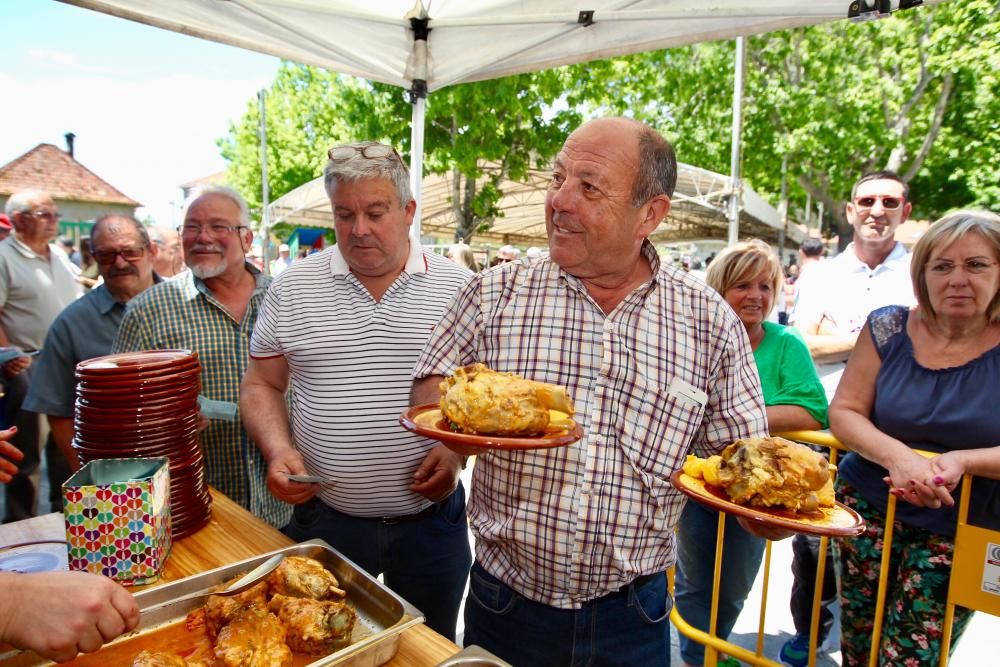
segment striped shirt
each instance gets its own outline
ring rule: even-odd
[[[390,516],[416,513],[430,504],[427,499],[409,490],[414,471],[437,442],[411,434],[400,427],[398,417],[408,406],[413,366],[429,336],[457,289],[468,281],[471,272],[422,248],[413,238],[405,269],[377,303],[354,275],[336,246],[293,263],[276,279],[263,304],[250,349],[255,358],[283,355],[288,363],[293,398],[291,423],[295,445],[311,474],[335,477],[336,484],[320,486],[320,499],[340,512],[363,517]]]
[[[716,453],[735,439],[768,433],[755,364],[743,325],[717,293],[701,281],[660,263],[653,246],[646,242],[642,253],[653,269],[653,277],[631,293],[606,316],[578,279],[566,273],[548,258],[509,263],[478,274],[458,296],[435,331],[414,370],[414,377],[452,373],[456,367],[478,361],[495,369],[566,387],[574,399],[584,438],[569,447],[529,451],[494,451],[478,457],[473,473],[468,515],[476,536],[476,557],[486,570],[532,600],[560,608],[579,608],[584,602],[615,591],[638,576],[662,571],[675,562],[673,530],[685,500],[668,480],[690,451],[703,456]],[[708,396],[704,405],[696,397],[699,389]]]
[[[130,301],[113,347],[113,352],[179,348],[197,351],[201,365],[201,394],[208,399],[238,404],[240,382],[249,362],[250,339],[260,306],[271,280],[247,263],[247,270],[255,275],[256,285],[242,320],[237,322],[203,282],[188,271],[173,279],[155,285]],[[266,465],[258,449],[250,441],[237,413],[237,421],[212,420],[207,428],[199,433],[206,462],[205,481],[275,527],[284,527],[290,518],[292,507],[271,496],[266,486]]]

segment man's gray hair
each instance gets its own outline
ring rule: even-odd
[[[338,182],[355,182],[366,179],[383,178],[391,182],[394,187],[401,206],[405,206],[414,199],[410,185],[410,177],[409,170],[397,152],[390,146],[376,142],[359,142],[332,147],[330,151],[343,148],[353,148],[353,155],[340,159],[329,158],[324,170],[324,183],[327,194],[331,196],[334,185]],[[386,154],[367,157],[364,152],[371,147],[384,147]]]
[[[188,211],[193,203],[204,196],[211,195],[217,195],[225,197],[231,200],[239,209],[239,225],[249,228],[250,224],[249,209],[246,201],[240,193],[232,187],[223,185],[206,185],[195,190],[191,195],[185,204],[183,219],[185,219]]]
[[[150,237],[146,227],[140,222],[132,216],[121,214],[112,213],[100,216],[95,222],[90,235],[92,245],[99,232],[103,232],[105,227],[117,221],[123,222],[132,226],[137,233],[145,247],[150,246]]]
[[[639,132],[639,166],[632,194],[632,205],[637,208],[643,205],[656,196],[662,194],[672,198],[677,179],[677,162],[674,150],[670,143],[655,130],[642,123]]]
[[[48,192],[38,189],[26,189],[14,193],[10,196],[5,205],[5,214],[13,220],[14,213],[21,213],[29,211],[35,206],[37,201],[42,198],[51,197]]]

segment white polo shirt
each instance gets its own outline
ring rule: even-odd
[[[419,242],[411,238],[409,255],[404,270],[377,303],[354,275],[336,246],[293,263],[275,279],[261,307],[251,344],[251,357],[264,358],[283,355],[288,363],[293,394],[291,424],[295,445],[310,473],[336,478],[336,484],[320,486],[319,498],[332,507],[353,516],[374,517],[412,514],[426,507],[430,501],[408,490],[414,472],[436,441],[415,436],[402,428],[397,419],[408,408],[413,366],[455,292],[473,275],[455,263],[421,248]]]
[[[916,302],[910,274],[910,255],[901,243],[897,243],[884,261],[873,269],[857,258],[853,242],[837,257],[812,264],[807,272],[803,272],[796,283],[797,295],[793,318],[796,327],[805,332],[810,325],[822,322],[822,329],[844,335],[859,332],[864,325],[869,313],[876,309],[889,305],[913,306]],[[843,371],[844,362],[817,365],[817,369],[828,395],[828,399],[832,397]]]
[[[54,244],[49,244],[49,259],[39,255],[17,238],[15,231],[0,243],[0,322],[12,345],[28,351],[41,349],[50,326],[62,310],[80,296],[82,289],[76,278],[80,269],[72,265],[65,252]]]

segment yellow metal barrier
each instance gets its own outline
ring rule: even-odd
[[[955,550],[942,637],[942,647],[950,646],[955,605],[1000,616],[1000,595],[982,592],[983,575],[990,544],[997,548],[991,559],[1000,565],[1000,533],[967,524],[968,498],[971,488],[971,477],[967,475],[962,486],[962,505],[955,540]],[[764,632],[770,575],[771,542],[766,543],[756,651],[752,652],[716,636],[716,629],[725,521],[725,514],[719,512],[709,632],[697,629],[685,621],[675,605],[669,616],[680,634],[706,646],[705,667],[717,667],[720,652],[754,666],[784,667],[779,663],[763,655]],[[882,625],[884,618],[896,499],[894,495],[887,493],[886,525],[884,535],[869,667],[877,665]],[[818,557],[816,581],[811,612],[809,667],[815,667],[821,603],[828,543],[828,537],[821,537]],[[836,463],[840,451],[850,451],[828,432],[812,431],[797,431],[779,434],[788,439],[829,449],[831,463]],[[940,667],[946,667],[949,651],[942,648]],[[667,575],[673,592],[673,571]],[[919,452],[927,457],[934,454]],[[1000,577],[996,584],[1000,591]]]

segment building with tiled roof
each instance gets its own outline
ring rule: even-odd
[[[25,189],[36,188],[51,193],[61,214],[60,232],[86,236],[93,221],[102,214],[111,213],[132,215],[141,204],[123,193],[74,159],[72,152],[72,135],[67,135],[69,151],[65,151],[52,144],[42,143],[8,163],[0,168],[0,210],[4,207],[8,198],[14,193]]]

